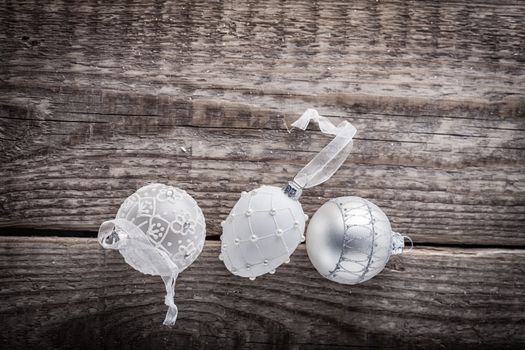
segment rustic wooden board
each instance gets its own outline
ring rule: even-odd
[[[115,1],[103,3],[90,0],[77,4],[70,2],[6,1],[0,8],[0,205],[0,227],[95,230],[101,221],[113,216],[121,201],[146,181],[165,181],[187,189],[204,208],[210,236],[220,234],[219,224],[242,191],[264,184],[282,185],[329,141],[317,132],[287,134],[285,125],[308,107],[315,107],[325,114],[348,119],[359,129],[353,154],[336,176],[324,185],[305,192],[302,202],[310,215],[328,198],[351,194],[370,198],[385,209],[397,230],[411,235],[416,242],[442,244],[525,245],[525,196],[525,117],[525,3],[517,1],[388,2],[288,1]]]
[[[140,1],[101,3],[10,1],[0,7],[0,125],[0,226],[94,231],[101,221],[113,216],[121,201],[146,181],[170,182],[189,191],[204,209],[210,235],[220,234],[219,224],[242,191],[264,184],[281,185],[290,179],[329,140],[315,131],[287,134],[285,125],[308,107],[317,107],[322,113],[348,119],[359,129],[353,154],[336,176],[322,186],[306,191],[301,202],[310,215],[329,197],[352,194],[370,198],[385,209],[397,230],[411,235],[416,242],[446,244],[525,245],[525,175],[522,170],[525,163],[525,66],[525,5],[521,2],[404,2],[272,1],[268,2]]]
[[[230,275],[218,259],[219,242],[208,242],[200,258],[177,280],[176,299],[179,309],[179,319],[173,329],[161,325],[166,309],[163,303],[163,285],[160,278],[142,275],[129,267],[117,252],[103,250],[94,239],[70,238],[17,238],[1,237],[0,242],[0,315],[2,322],[0,337],[3,348],[111,348],[140,349],[161,346],[167,348],[294,348],[301,349],[373,347],[412,348],[523,348],[525,344],[525,315],[523,303],[525,296],[525,250],[434,248],[418,248],[406,255],[393,258],[383,272],[375,278],[359,286],[343,286],[324,279],[310,265],[303,245],[293,255],[290,264],[278,269],[275,275],[259,278],[253,282]]]
[[[350,287],[331,283],[314,272],[302,245],[288,264],[272,275],[251,282],[231,276],[217,259],[219,242],[208,242],[200,259],[181,276],[176,289],[180,315],[176,328],[161,327],[165,311],[161,279],[138,274],[122,261],[118,253],[101,251],[94,239],[0,237],[0,347],[5,348],[297,348],[304,349],[365,347],[420,348],[525,348],[524,271],[525,211],[525,3],[520,1],[332,1],[169,1],[165,0],[69,1],[4,0],[0,7],[0,228],[40,229],[93,231],[115,213],[122,200],[147,181],[160,181],[184,188],[200,203],[206,216],[209,237],[220,235],[220,224],[242,192],[263,184],[283,185],[330,140],[314,129],[289,133],[286,126],[306,108],[315,106],[322,114],[347,119],[359,129],[350,158],[328,183],[306,191],[300,201],[310,215],[327,199],[350,194],[369,198],[384,209],[396,230],[410,235],[418,245],[413,253],[392,259],[384,273],[362,285]],[[473,245],[479,248],[452,248],[445,245]]]
[[[220,224],[241,193],[262,184],[283,185],[329,141],[316,131],[286,133],[282,116],[268,112],[260,116],[241,116],[251,106],[220,107],[232,114],[202,126],[206,113],[198,111],[202,102],[193,102],[189,108],[192,120],[185,125],[167,125],[162,123],[185,123],[169,111],[160,117],[120,116],[116,123],[103,121],[111,117],[107,109],[103,112],[62,115],[52,112],[49,118],[71,118],[65,122],[39,120],[34,114],[15,111],[3,120],[14,129],[25,123],[37,125],[10,136],[17,140],[27,140],[27,135],[35,134],[35,143],[17,143],[4,155],[10,158],[1,167],[2,175],[0,182],[1,212],[0,225],[60,229],[82,229],[95,230],[100,222],[114,215],[122,200],[147,181],[159,181],[173,184],[187,190],[202,206],[207,219],[209,235],[220,233]],[[522,132],[523,118],[506,122],[511,130],[503,130],[492,121],[493,128],[483,130],[481,125],[488,122],[448,117],[399,117],[367,113],[348,118],[361,130],[350,158],[337,174],[325,185],[306,191],[301,201],[310,215],[327,199],[343,195],[359,195],[371,199],[384,208],[397,230],[410,234],[417,242],[521,245],[525,242],[523,228],[525,217],[525,176],[521,167],[525,161]],[[402,118],[410,122],[403,124],[407,132],[390,131]],[[97,108],[111,108],[104,98],[117,96],[107,92]],[[256,127],[257,123],[279,126],[278,130]],[[27,120],[15,121],[9,118],[28,114]],[[30,152],[15,157],[12,152]]]

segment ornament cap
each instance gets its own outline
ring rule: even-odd
[[[294,181],[290,181],[287,185],[283,187],[283,192],[290,198],[296,200],[298,200],[302,193],[302,189],[300,185],[299,185]]]
[[[396,232],[392,232],[392,245],[391,254],[393,255],[397,255],[402,254],[404,247],[404,239],[402,235]]]
[[[405,248],[405,241],[404,243],[405,237],[410,243],[410,247],[408,251],[411,251],[413,248],[413,243],[410,237],[406,236],[403,235],[397,232],[392,232],[392,246],[391,255],[397,255],[402,254]]]

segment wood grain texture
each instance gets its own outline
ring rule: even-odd
[[[206,215],[209,235],[219,235],[220,225],[241,192],[262,184],[281,185],[289,179],[330,140],[315,131],[287,133],[285,127],[307,107],[317,107],[322,114],[346,118],[359,129],[351,157],[334,177],[324,185],[305,191],[301,201],[310,215],[328,198],[351,194],[368,198],[385,209],[395,228],[421,243],[523,246],[525,242],[525,150],[525,5],[519,1],[389,2],[288,1],[117,1],[109,3],[56,1],[46,2],[4,0],[0,10],[0,161],[0,227],[95,230],[100,222],[113,216],[122,200],[147,181],[168,182],[185,189],[198,201]]]
[[[104,348],[141,349],[159,346],[166,348],[233,348],[270,349],[289,348],[300,349],[377,347],[396,348],[523,348],[525,344],[525,315],[523,305],[525,294],[525,250],[418,248],[408,254],[391,259],[386,269],[374,279],[358,286],[343,286],[324,279],[311,267],[303,245],[292,256],[291,263],[278,269],[275,275],[261,277],[252,282],[229,274],[217,257],[220,249],[218,242],[208,242],[198,260],[178,278],[176,290],[176,300],[179,310],[177,325],[171,329],[161,325],[166,309],[163,303],[163,285],[160,278],[143,275],[128,267],[118,252],[103,250],[94,239],[66,238],[16,238],[2,237],[0,242],[0,314],[2,325],[0,335],[3,348]]]

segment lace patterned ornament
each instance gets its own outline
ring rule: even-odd
[[[390,223],[387,217],[379,207],[364,198],[350,196],[333,199],[327,202],[316,211],[308,226],[306,243],[308,255],[313,265],[321,275],[330,280],[344,284],[357,284],[368,280],[382,271],[392,254],[402,254],[404,246],[404,236],[392,231]]]
[[[271,186],[263,186],[247,193],[243,192],[240,199],[235,205],[226,220],[222,222],[223,229],[221,251],[219,256],[229,271],[236,275],[253,279],[266,273],[273,273],[278,266],[289,261],[291,255],[295,250],[300,242],[305,240],[304,233],[307,218],[298,199],[303,189],[315,186],[327,180],[334,174],[344,161],[351,150],[352,138],[357,131],[350,123],[343,121],[335,126],[326,118],[319,115],[316,110],[308,109],[292,126],[299,129],[305,130],[311,120],[318,123],[321,133],[335,135],[334,139],[301,170],[290,183],[282,188]]]
[[[193,198],[184,191],[177,188],[162,184],[154,183],[142,187],[124,201],[118,211],[115,219],[104,222],[99,229],[98,239],[103,248],[119,250],[125,261],[135,269],[145,274],[161,276],[166,286],[165,304],[169,307],[164,323],[166,325],[173,325],[177,317],[177,308],[174,302],[174,293],[175,281],[179,273],[188,267],[198,256],[202,250],[205,239],[205,221],[201,210]]]

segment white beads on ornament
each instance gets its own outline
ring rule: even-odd
[[[236,275],[252,279],[266,273],[273,273],[278,266],[289,261],[290,256],[304,237],[305,221],[305,216],[300,203],[286,195],[281,188],[270,186],[263,186],[258,189],[243,193],[227,218],[222,224],[223,228],[221,251],[220,257],[224,262],[228,270]]]

